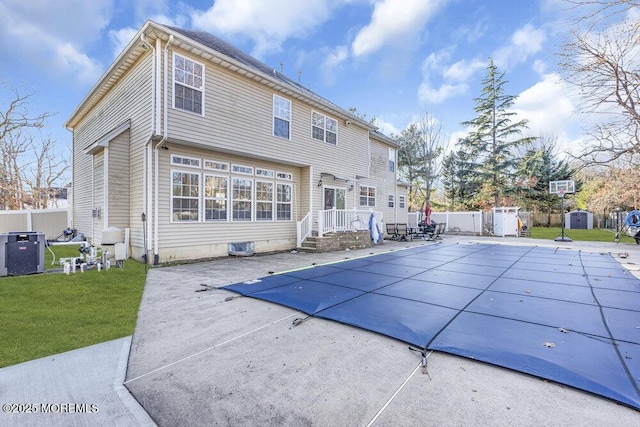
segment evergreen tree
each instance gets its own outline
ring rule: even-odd
[[[547,210],[547,226],[550,226],[550,218],[552,207],[558,203],[558,196],[554,194],[549,194],[549,183],[553,181],[573,179],[576,174],[576,169],[570,166],[566,160],[558,158],[554,141],[542,141],[540,147],[530,149],[525,153],[520,162],[517,173],[519,183],[525,183],[520,187],[524,189],[524,197],[534,205]],[[579,180],[576,180],[576,191],[580,190],[581,184]]]
[[[494,206],[499,206],[499,200],[511,183],[514,171],[518,161],[512,152],[515,148],[532,141],[534,138],[520,136],[523,130],[527,128],[527,120],[521,120],[513,123],[512,119],[517,113],[508,110],[514,103],[516,96],[504,94],[504,87],[507,82],[504,78],[504,73],[500,73],[491,58],[488,65],[486,77],[482,80],[483,89],[480,97],[474,99],[477,105],[474,109],[478,116],[461,124],[472,129],[467,137],[459,141],[461,148],[468,156],[470,162],[469,167],[475,166],[474,171],[475,179],[481,182],[484,189],[493,200]]]
[[[463,209],[477,209],[476,201],[481,187],[474,177],[473,168],[470,168],[471,163],[468,155],[462,150],[450,152],[444,159],[442,165],[442,184],[445,196],[448,202],[450,210]]]

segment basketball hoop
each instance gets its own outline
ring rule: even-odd
[[[558,190],[557,193],[560,198],[563,198],[564,196],[566,191],[564,190]]]

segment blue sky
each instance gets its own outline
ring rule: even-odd
[[[473,97],[479,97],[488,57],[492,57],[500,70],[506,72],[506,93],[520,96],[513,109],[530,122],[530,132],[535,135],[556,136],[568,146],[581,139],[576,102],[558,73],[557,54],[563,39],[570,27],[567,23],[572,12],[557,0],[194,0],[187,1],[152,0],[0,0],[0,82],[7,82],[22,93],[35,92],[29,107],[30,113],[55,112],[43,132],[63,145],[71,145],[71,133],[63,128],[63,124],[120,51],[133,37],[147,19],[166,24],[210,31],[277,69],[282,66],[285,73],[302,83],[343,108],[354,107],[369,118],[376,117],[381,128],[386,134],[399,133],[420,113],[429,112],[441,121],[443,130],[453,141],[467,133],[459,122],[475,118]]]

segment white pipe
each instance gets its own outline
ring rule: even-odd
[[[159,147],[166,141],[168,133],[168,54],[168,50],[174,38],[171,34],[164,50],[164,70],[163,74],[164,82],[164,89],[163,112],[164,113],[163,122],[164,130],[162,138],[154,148],[155,155],[154,186],[154,225],[153,241],[154,253],[154,264],[156,264],[158,253],[158,221],[159,217],[158,212],[158,188],[159,176],[158,172],[159,162]]]
[[[93,243],[95,240],[94,232],[95,234],[95,219],[93,215],[95,207],[95,177],[95,155],[91,155],[91,205],[92,209],[91,228],[91,242]]]
[[[154,111],[155,115],[154,120],[155,127],[154,128],[155,134],[157,135],[161,133],[161,121],[161,93],[159,89],[161,84],[161,60],[160,56],[161,46],[161,41],[158,37],[156,40],[156,46],[153,51],[157,53],[154,56],[155,66],[154,93],[155,91],[154,102]]]
[[[103,213],[103,229],[109,227],[109,211],[108,207],[109,183],[108,175],[109,169],[109,147],[104,147],[103,156],[103,198],[104,196],[103,205],[104,206]]]

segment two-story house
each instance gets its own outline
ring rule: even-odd
[[[250,242],[257,252],[293,249],[312,233],[352,227],[356,218],[368,220],[367,213],[372,211],[388,222],[406,217],[406,188],[397,184],[397,143],[376,131],[375,127],[332,103],[224,41],[208,33],[169,27],[148,20],[72,114],[65,125],[73,132],[73,227],[100,246],[102,230],[110,226],[130,230],[130,253],[138,259],[145,255],[153,263],[227,255],[231,242]]]

